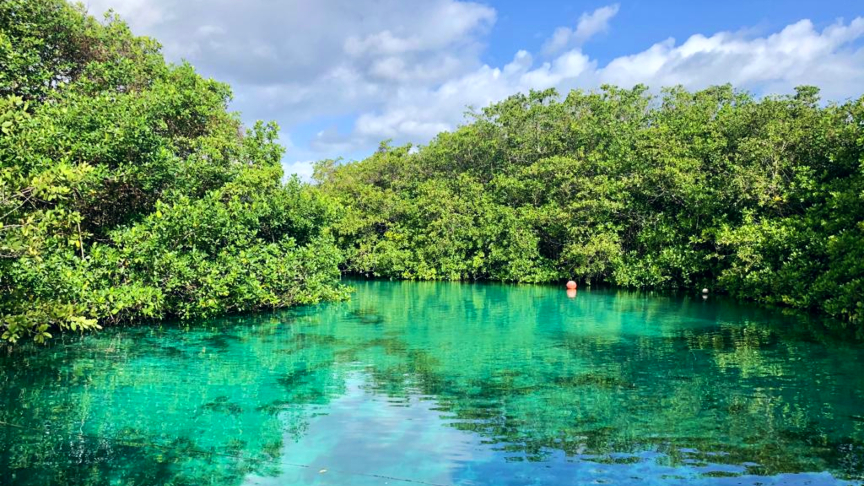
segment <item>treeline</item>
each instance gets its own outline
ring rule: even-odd
[[[864,100],[823,105],[815,88],[800,87],[794,96],[755,99],[726,85],[692,93],[676,87],[654,97],[643,87],[570,93],[563,99],[552,90],[518,95],[474,113],[470,122],[422,147],[383,145],[371,158],[355,163],[320,162],[316,167],[317,186],[283,178],[276,125],[259,123],[247,131],[227,108],[232,93],[226,85],[200,77],[189,64],[167,65],[155,40],[132,35],[126,24],[111,15],[101,22],[61,0],[6,0],[0,3],[0,331],[4,340],[47,339],[55,329],[80,330],[143,319],[194,318],[345,298],[339,272],[391,278],[549,282],[567,279],[643,288],[713,289],[744,298],[821,311],[853,323],[864,321]]]
[[[155,40],[132,36],[126,24],[111,16],[101,23],[62,0],[5,0],[0,3],[0,331],[4,340],[14,341],[27,336],[42,341],[57,329],[91,329],[107,323],[170,317],[192,318],[342,298],[346,291],[338,284],[341,255],[328,231],[337,213],[332,201],[294,179],[284,184],[276,126],[260,124],[244,132],[236,115],[226,110],[232,93],[226,85],[200,77],[189,65],[167,65]]]
[[[601,282],[627,287],[695,290],[703,287],[762,302],[823,311],[841,319],[860,323],[864,317],[864,98],[839,104],[823,104],[814,87],[800,87],[793,96],[755,98],[724,85],[697,92],[672,87],[655,96],[641,86],[628,90],[607,86],[595,92],[573,91],[562,99],[553,90],[517,95],[472,114],[471,122],[420,147],[382,145],[375,155],[356,163],[319,162],[315,170],[320,189],[348,209],[333,229],[347,256],[345,271],[392,278],[542,282],[575,279],[584,283]]]

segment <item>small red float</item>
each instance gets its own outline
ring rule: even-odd
[[[566,287],[568,289],[573,290],[577,289],[577,285],[576,282],[572,280],[567,282]]]

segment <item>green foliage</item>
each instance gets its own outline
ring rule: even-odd
[[[561,100],[553,90],[514,96],[474,114],[472,122],[417,149],[385,145],[369,159],[354,163],[321,162],[315,171],[322,192],[339,199],[347,210],[334,231],[347,256],[347,271],[386,277],[421,279],[487,279],[527,282],[573,279],[643,288],[709,288],[760,301],[822,311],[856,323],[864,319],[864,100],[821,106],[816,88],[802,86],[795,95],[757,99],[724,85],[693,93],[678,87],[654,97],[642,86],[627,90],[606,86],[596,92],[573,91]]]
[[[0,3],[0,325],[5,340],[50,338],[54,329],[80,330],[145,318],[192,318],[342,298],[338,270],[392,278],[544,282],[568,279],[645,288],[710,288],[765,302],[819,310],[855,323],[864,320],[864,100],[820,105],[817,88],[801,87],[794,96],[755,98],[724,85],[693,93],[674,87],[654,97],[642,85],[629,90],[606,86],[595,92],[574,91],[561,99],[554,90],[517,95],[472,114],[471,122],[418,148],[384,145],[368,159],[348,165],[326,160],[316,167],[317,188],[282,179],[275,125],[260,124],[245,132],[227,106],[232,93],[226,85],[200,77],[190,65],[166,65],[156,41],[136,36],[113,14],[100,23],[62,0],[10,0]]]
[[[52,328],[82,330],[144,318],[191,318],[343,298],[345,290],[337,284],[341,255],[327,229],[337,214],[333,201],[294,180],[283,184],[276,125],[259,124],[244,133],[236,115],[226,110],[232,93],[226,85],[200,77],[189,65],[166,65],[154,40],[133,36],[126,25],[111,14],[101,23],[61,0],[12,0],[0,3],[0,329],[3,339],[14,341],[30,335],[40,342],[51,337]]]

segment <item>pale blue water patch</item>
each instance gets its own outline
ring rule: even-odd
[[[850,330],[836,329],[836,325],[711,298],[580,290],[574,299],[555,287],[436,283],[353,282],[358,289],[351,302],[210,321],[189,327],[131,327],[78,337],[68,335],[46,347],[28,346],[6,350],[1,358],[4,374],[0,386],[0,469],[2,484],[345,485],[401,484],[468,485],[607,484],[813,485],[861,484],[864,471],[864,346]]]
[[[493,460],[494,452],[483,447],[478,437],[447,427],[449,418],[443,415],[432,398],[419,396],[398,399],[369,390],[368,385],[360,373],[347,378],[348,386],[344,395],[330,402],[329,412],[310,420],[307,434],[300,441],[286,437],[281,457],[284,461],[281,474],[275,477],[249,476],[244,484],[255,485],[311,484],[372,484],[377,481],[402,483],[404,479],[439,484],[453,484],[456,474],[468,463]],[[445,427],[428,427],[431,421]],[[297,467],[299,463],[310,467]]]

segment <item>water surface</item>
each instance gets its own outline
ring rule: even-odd
[[[864,477],[864,346],[847,332],[757,307],[718,300],[581,289],[574,299],[558,288],[483,284],[356,282],[353,301],[276,313],[209,321],[186,328],[172,326],[111,329],[83,337],[67,335],[48,345],[4,349],[0,361],[0,480],[3,484],[172,485],[410,485],[658,484],[791,485],[861,484]]]

